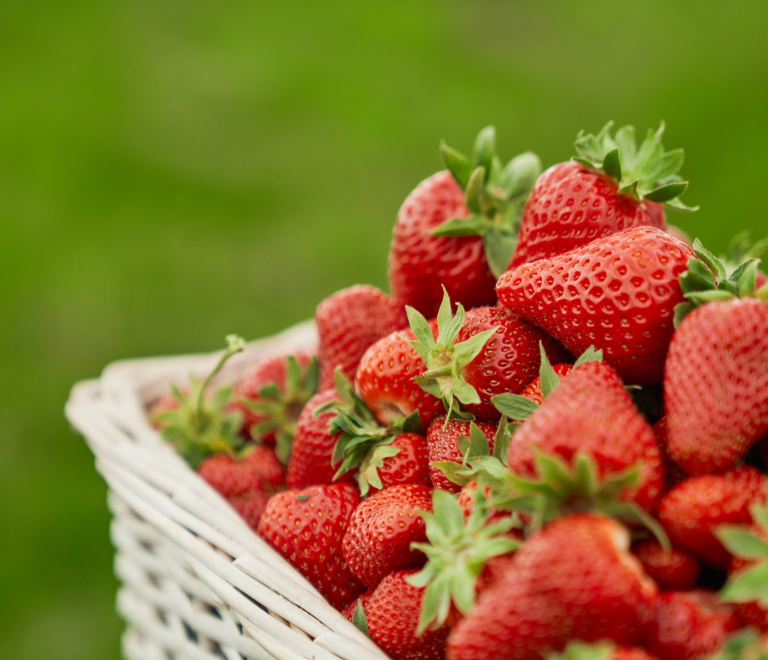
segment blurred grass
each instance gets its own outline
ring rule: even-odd
[[[440,167],[437,146],[441,137],[466,150],[478,129],[491,122],[497,125],[502,155],[535,148],[547,164],[570,157],[572,139],[581,127],[597,131],[608,118],[645,128],[667,120],[667,147],[686,146],[685,174],[693,182],[685,201],[702,205],[700,213],[672,219],[717,249],[740,227],[768,234],[761,190],[768,140],[765,126],[768,4],[757,2],[714,3],[498,2],[271,3],[132,0],[128,2],[6,0],[0,6],[0,336],[4,349],[0,387],[0,658],[116,659],[121,624],[113,612],[114,592],[104,486],[94,472],[89,451],[64,423],[61,409],[73,381],[97,375],[106,363],[123,357],[215,349],[232,330],[254,339],[311,315],[317,302],[335,290],[359,281],[385,286],[389,234],[397,207],[416,183]]]

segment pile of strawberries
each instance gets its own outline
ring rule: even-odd
[[[768,636],[768,278],[758,270],[760,246],[739,235],[734,249],[739,263],[719,259],[665,220],[665,208],[683,211],[682,150],[663,151],[661,130],[650,132],[638,148],[631,126],[612,133],[610,124],[597,135],[578,135],[577,158],[542,171],[537,156],[527,152],[504,164],[496,154],[493,128],[481,131],[470,158],[442,145],[446,168],[418,185],[401,206],[394,229],[389,266],[390,295],[361,284],[332,295],[317,307],[318,351],[260,358],[231,389],[209,385],[222,363],[244,346],[235,336],[210,377],[175,388],[149,411],[153,422],[210,484],[329,601],[395,660],[566,660],[682,660],[704,658],[766,658]]]

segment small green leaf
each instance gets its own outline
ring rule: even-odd
[[[421,423],[418,411],[416,411],[403,420],[402,426],[402,433],[408,433],[423,434],[423,427]]]
[[[768,303],[768,284],[761,286],[761,288],[757,290],[756,295],[755,293],[756,298],[764,302]]]
[[[474,145],[472,153],[472,163],[476,168],[481,167],[484,169],[484,177],[483,184],[487,179],[487,177],[491,170],[493,160],[496,150],[496,138],[495,127],[488,126],[480,131]]]
[[[370,632],[368,627],[367,620],[362,604],[362,600],[358,599],[356,608],[353,616],[352,623],[363,633],[370,638]]]
[[[686,316],[696,308],[695,304],[691,302],[686,302],[677,304],[674,309],[673,322],[674,327],[678,328]]]
[[[304,503],[311,498],[307,495],[298,495],[296,496],[299,501],[299,502]]]
[[[694,253],[698,258],[712,273],[716,277],[715,285],[727,279],[727,272],[722,262],[717,257],[704,247],[699,239],[694,239],[693,248]]]
[[[473,169],[468,159],[462,154],[447,145],[445,141],[441,141],[440,148],[442,158],[447,168],[461,188],[465,189],[470,178]]]
[[[539,345],[541,358],[540,371],[540,378],[542,395],[546,398],[552,393],[559,383],[559,377],[552,367],[544,348],[543,342],[539,341]]]
[[[621,194],[626,195],[636,200],[640,200],[637,190],[639,181],[636,179],[629,184],[620,188],[618,192]]]
[[[768,603],[768,564],[763,562],[755,567],[742,570],[731,575],[726,584],[719,594],[722,600],[730,602],[743,603],[757,600],[764,604]]]
[[[473,172],[466,187],[465,198],[465,203],[472,213],[479,214],[483,213],[482,204],[482,198],[484,190],[486,171],[484,167],[478,166]]]
[[[685,297],[690,301],[698,305],[701,305],[714,302],[724,302],[735,298],[735,294],[722,290],[711,290],[707,291],[703,291],[684,293]]]
[[[540,175],[542,170],[541,162],[539,158],[535,153],[529,152],[525,152],[513,158],[506,166],[502,172],[500,177],[499,184],[504,190],[507,199],[522,196],[527,197],[536,181]]]
[[[431,329],[427,321],[423,315],[415,309],[406,305],[406,311],[411,329],[416,337],[419,343],[428,350],[435,349],[435,340]]]
[[[461,473],[465,468],[462,464],[451,461],[436,461],[429,463],[432,467],[440,471],[449,481],[463,487],[472,480]]]
[[[530,399],[519,395],[509,393],[494,396],[491,400],[495,408],[503,415],[515,420],[523,421],[534,412],[538,409],[538,404]]]
[[[619,155],[619,148],[614,148],[607,153],[603,158],[602,167],[606,174],[617,181],[621,181],[622,177],[622,173]]]
[[[484,233],[484,245],[486,257],[490,269],[495,278],[498,278],[506,272],[515,250],[517,243],[517,236],[500,230],[495,227],[491,227]]]
[[[722,526],[714,533],[727,549],[733,554],[744,559],[757,559],[763,557],[768,559],[768,545],[763,541],[750,532],[748,527],[744,526]]]
[[[662,203],[667,202],[683,194],[688,186],[688,182],[674,182],[659,187],[643,195],[644,198],[654,202]]]
[[[489,224],[485,218],[479,215],[472,215],[467,218],[453,218],[438,226],[430,232],[430,235],[437,236],[461,236],[484,235],[488,228]]]
[[[602,349],[596,349],[594,345],[590,345],[574,363],[574,368],[589,362],[603,362],[603,353]]]

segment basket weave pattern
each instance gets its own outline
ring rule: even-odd
[[[191,469],[146,422],[146,405],[167,390],[171,382],[184,382],[191,373],[202,376],[214,365],[217,355],[151,359],[117,363],[107,368],[100,379],[75,385],[65,411],[72,425],[85,437],[96,458],[96,466],[109,486],[108,504],[113,516],[110,535],[116,549],[115,572],[121,583],[117,599],[118,610],[127,623],[122,652],[129,660],[386,660],[386,655],[328,604],[307,581],[244,523],[230,505]],[[250,344],[245,352],[231,359],[219,376],[219,383],[233,382],[253,359],[271,353],[313,348],[317,342],[314,327],[307,322],[277,336]]]

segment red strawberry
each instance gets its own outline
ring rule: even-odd
[[[426,390],[442,398],[447,411],[451,412],[456,408],[455,399],[464,405],[467,411],[482,419],[497,419],[499,415],[491,399],[495,396],[507,393],[518,394],[537,376],[540,367],[542,350],[557,362],[566,360],[570,357],[563,347],[538,329],[503,309],[492,307],[477,308],[465,313],[462,306],[458,304],[456,315],[452,315],[450,299],[446,293],[437,318],[439,332],[435,342],[425,319],[415,310],[408,309],[412,329],[419,340],[414,346],[424,360],[427,368],[419,382]]]
[[[300,352],[290,355],[273,355],[255,361],[246,371],[235,386],[233,408],[241,412],[244,419],[244,433],[255,440],[271,446],[277,444],[277,453],[282,462],[287,463],[298,417],[305,404],[317,392],[318,367],[314,357],[307,353]]]
[[[458,493],[462,487],[450,481],[435,463],[450,462],[458,464],[462,463],[464,455],[459,442],[462,437],[469,439],[472,425],[476,425],[485,437],[491,453],[493,450],[497,425],[489,422],[479,422],[475,423],[457,420],[452,418],[447,420],[444,416],[435,419],[429,427],[427,437],[431,480],[435,488],[446,490],[452,493]]]
[[[353,514],[343,542],[343,553],[352,573],[368,587],[374,587],[390,572],[424,564],[425,558],[421,552],[410,549],[410,543],[426,541],[424,521],[416,512],[432,510],[432,489],[420,485],[411,484],[394,486],[379,492],[362,502]]]
[[[429,463],[427,439],[422,435],[415,433],[401,433],[396,436],[389,447],[398,451],[394,456],[383,458],[383,465],[377,470],[382,484],[381,490],[372,485],[370,492],[373,493],[396,485],[415,484],[432,488]]]
[[[740,466],[721,474],[703,475],[689,478],[675,486],[663,496],[658,507],[658,519],[664,527],[674,545],[695,555],[715,568],[726,569],[730,560],[730,555],[715,535],[716,528],[725,524],[749,524],[753,521],[749,507],[766,499],[766,477],[753,467]]]
[[[445,287],[453,299],[468,308],[495,303],[494,281],[503,270],[512,252],[520,210],[540,169],[538,158],[531,153],[514,158],[503,170],[495,153],[495,131],[489,126],[478,137],[471,162],[462,155],[443,145],[443,157],[450,170],[438,173],[421,183],[407,198],[399,211],[394,231],[389,260],[389,281],[393,297],[400,302],[413,307],[429,318],[436,315]]]
[[[529,399],[539,405],[543,403],[545,398],[542,391],[541,376],[537,375],[535,379],[521,392],[521,396]],[[573,365],[569,364],[553,364],[552,368],[557,376],[561,379],[569,374],[573,368]]]
[[[285,475],[285,469],[277,459],[273,450],[266,447],[254,447],[246,450],[243,456],[237,458],[230,455],[222,454],[207,458],[198,468],[198,473],[225,498],[238,496],[254,488],[268,492],[273,492],[279,489],[284,485]]]
[[[443,660],[445,652],[445,645],[449,630],[448,626],[435,630],[428,630],[419,635],[416,631],[418,618],[415,614],[421,610],[424,596],[424,589],[413,586],[406,580],[417,571],[413,570],[404,570],[391,573],[382,579],[364,606],[370,636],[388,656],[395,660]]]
[[[596,641],[610,640],[629,646],[640,640],[643,627],[652,619],[657,589],[629,552],[629,535],[621,525],[603,516],[590,514],[577,514],[558,519],[531,536],[515,555],[511,567],[482,593],[475,608],[455,626],[448,637],[448,660],[539,660],[545,652],[562,650],[570,640]]]
[[[618,130],[615,140],[609,135],[610,123],[597,136],[580,134],[575,144],[580,158],[555,165],[543,173],[537,181],[523,211],[518,242],[510,267],[562,254],[602,237],[637,226],[650,226],[665,230],[666,224],[661,202],[676,208],[686,208],[676,199],[688,186],[674,176],[682,164],[682,150],[664,154],[661,141],[664,125],[656,133],[650,132],[644,144],[636,151],[634,130],[630,125]],[[675,177],[675,182],[670,184],[669,177]]]
[[[334,371],[338,366],[348,378],[353,379],[361,358],[369,346],[382,337],[407,326],[408,322],[404,307],[376,288],[369,285],[356,285],[340,291],[327,298],[318,306],[315,317],[319,337],[320,391],[334,387]]]
[[[658,541],[650,539],[633,544],[632,552],[642,564],[645,571],[663,590],[687,590],[693,588],[699,577],[701,569],[699,562],[693,555],[676,548],[664,549]]]
[[[374,591],[372,588],[362,594],[360,597],[353,601],[342,610],[342,615],[351,622],[354,622],[354,617],[357,610],[358,606],[362,607],[364,612],[370,598]]]
[[[426,368],[424,361],[409,342],[417,339],[410,329],[395,332],[379,340],[368,349],[361,360],[355,380],[356,390],[381,423],[387,425],[418,412],[422,427],[426,428],[434,417],[442,410],[443,404],[439,399],[422,389],[412,378],[422,375]],[[431,324],[434,333],[438,332],[436,322]]]
[[[664,415],[654,424],[652,428],[662,454],[666,477],[666,486],[669,488],[685,479],[687,475],[683,471],[672,459],[669,455],[668,448],[668,430],[667,417]]]
[[[338,484],[327,486],[314,486],[301,490],[292,490],[277,494],[270,499],[258,525],[258,534],[273,546],[305,577],[314,585],[334,608],[341,610],[364,591],[363,585],[351,574],[342,554],[342,541],[353,512],[360,501],[359,492],[354,484]]]
[[[695,660],[712,655],[722,648],[729,633],[737,630],[739,626],[732,607],[721,602],[713,592],[699,591],[663,593],[659,596],[655,620],[649,628],[644,645],[661,660]]]
[[[652,510],[663,490],[663,470],[659,448],[649,425],[638,412],[614,370],[606,364],[598,362],[587,362],[572,370],[548,397],[517,430],[509,447],[507,457],[510,470],[519,476],[532,477],[537,476],[536,455],[558,456],[573,467],[578,455],[588,456],[593,462],[600,480],[624,472],[637,464],[640,470],[638,486],[624,492],[622,499],[636,503],[648,511]]]
[[[719,303],[710,303],[691,312],[682,322],[672,340],[665,378],[665,404],[668,428],[668,451],[672,459],[688,473],[696,474],[723,470],[735,464],[768,430],[768,304],[755,299],[745,298]]]
[[[312,485],[333,483],[340,461],[332,462],[333,453],[339,434],[330,432],[330,424],[335,415],[331,412],[325,412],[315,415],[316,410],[337,397],[335,390],[327,390],[312,397],[304,408],[299,418],[293,443],[293,447],[287,472],[286,481],[289,488],[302,488]],[[354,475],[348,474],[343,480],[351,480]]]
[[[673,317],[675,306],[684,300],[677,277],[686,270],[691,249],[657,228],[638,227],[596,240],[588,245],[555,257],[520,266],[502,276],[497,285],[500,303],[514,313],[533,323],[563,343],[572,354],[579,355],[592,345],[603,350],[605,361],[614,367],[624,381],[631,384],[652,384],[661,382],[667,350],[674,330]]]

